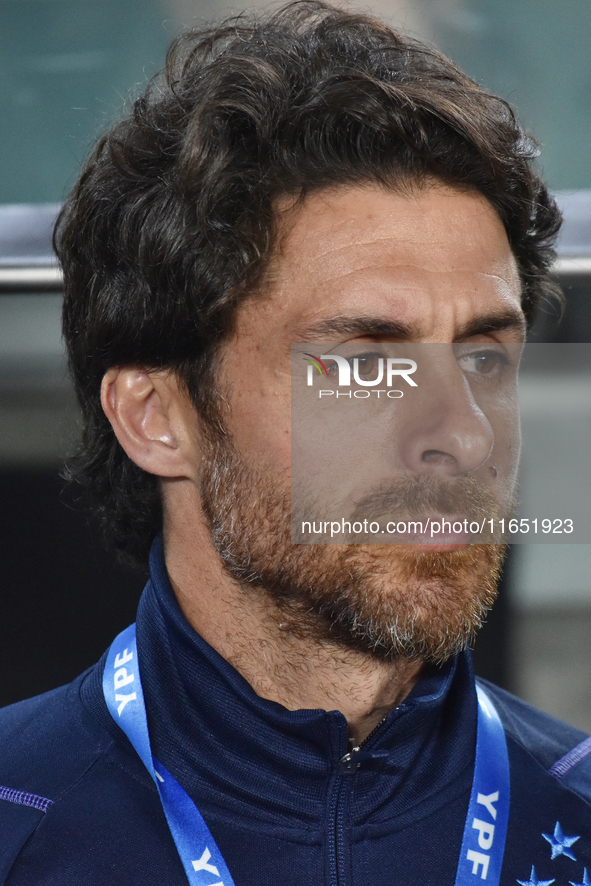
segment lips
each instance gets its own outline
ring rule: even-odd
[[[398,527],[409,526],[409,530],[405,532],[389,532],[384,529],[380,535],[386,535],[387,543],[420,545],[427,550],[450,550],[465,547],[475,540],[467,528],[470,521],[457,515],[433,515],[417,517],[411,517],[407,515],[404,519],[399,516],[390,522]],[[387,526],[389,522],[382,519],[382,525]],[[422,531],[417,528],[416,523],[422,524]],[[379,540],[374,537],[374,541]]]
[[[451,547],[462,547],[471,543],[474,540],[470,533],[462,531],[461,533],[448,532],[444,533],[438,533],[433,535],[429,532],[417,533],[407,533],[399,535],[392,535],[391,540],[397,543],[401,543],[418,544],[424,546],[428,546],[433,549],[447,549]]]

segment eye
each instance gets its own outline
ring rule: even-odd
[[[458,358],[458,362],[463,372],[484,376],[491,376],[500,374],[509,363],[507,356],[503,352],[496,350],[482,350],[466,354]]]
[[[379,360],[381,355],[376,353],[367,353],[349,360],[352,370],[357,366],[357,374],[360,379],[364,380],[368,380],[377,378],[379,370]]]

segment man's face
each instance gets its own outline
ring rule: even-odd
[[[407,196],[365,185],[318,193],[281,213],[279,246],[263,293],[245,302],[238,312],[234,334],[224,349],[218,382],[229,409],[220,416],[228,436],[212,435],[202,467],[202,498],[215,544],[232,578],[273,598],[288,630],[386,657],[407,656],[440,661],[467,643],[494,597],[502,546],[461,543],[426,545],[400,544],[292,545],[290,531],[291,489],[291,344],[328,341],[346,349],[389,342],[456,344],[458,353],[468,353],[472,345],[519,345],[524,333],[519,275],[502,225],[488,202],[480,195],[434,184]],[[382,481],[415,485],[418,497],[453,494],[468,482],[505,509],[514,494],[519,438],[513,415],[485,415],[469,385],[454,387],[449,361],[438,366],[443,389],[454,390],[451,410],[419,409],[405,433],[392,434],[392,445],[381,446]],[[353,476],[345,484],[349,501],[360,500],[364,478]]]

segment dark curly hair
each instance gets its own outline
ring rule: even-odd
[[[212,29],[188,31],[172,43],[163,73],[153,80],[130,114],[100,139],[58,218],[54,242],[66,279],[63,327],[71,371],[85,422],[81,447],[69,472],[91,492],[105,528],[119,550],[142,562],[162,520],[157,478],[136,467],[119,445],[100,405],[100,382],[108,367],[126,365],[172,369],[185,384],[201,417],[212,419],[213,356],[230,329],[237,304],[259,285],[274,248],[276,199],[286,194],[301,198],[317,188],[371,182],[392,189],[431,178],[482,193],[494,207],[504,225],[521,274],[524,312],[530,320],[536,303],[553,288],[548,276],[560,214],[532,165],[537,144],[522,131],[507,103],[481,88],[436,50],[403,36],[373,18],[303,0],[259,19],[240,16]]]

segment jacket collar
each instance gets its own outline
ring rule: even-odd
[[[259,697],[242,676],[191,628],[181,612],[166,572],[161,539],[155,540],[150,559],[150,579],[141,598],[137,621],[138,649],[153,752],[191,793],[215,803],[221,791],[231,795],[243,807],[242,814],[259,814],[262,808],[272,808],[275,815],[311,817],[325,794],[327,778],[344,769],[340,761],[348,750],[346,721],[340,712],[317,710],[290,711],[279,704]],[[461,655],[440,668],[427,669],[405,701],[387,717],[363,748],[355,769],[365,780],[358,804],[359,817],[374,808],[385,788],[393,804],[401,810],[435,796],[461,774],[472,759],[475,735],[476,705],[473,677],[469,655]]]

